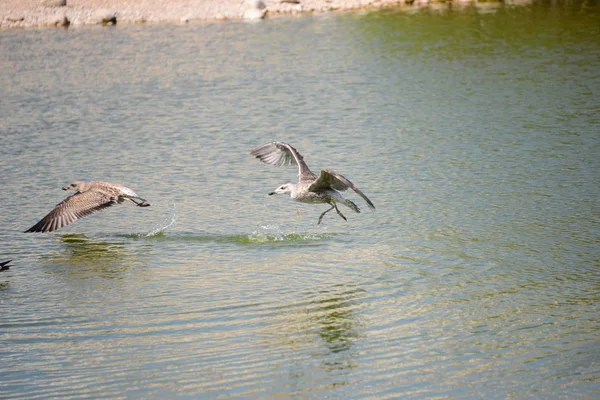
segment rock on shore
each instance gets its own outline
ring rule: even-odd
[[[438,0],[134,0],[1,0],[0,15],[0,28],[32,27],[41,26],[68,26],[73,25],[160,22],[170,21],[183,22],[195,20],[260,19],[270,15],[284,14],[315,13],[337,10],[384,7],[397,5],[426,6]],[[477,0],[454,0],[454,3],[465,4],[475,3]],[[518,2],[531,0],[508,0]]]

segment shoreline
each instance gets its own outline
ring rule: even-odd
[[[89,25],[111,25],[123,23],[156,23],[167,22],[186,23],[193,20],[210,21],[243,20],[257,20],[271,16],[294,15],[365,9],[392,8],[412,8],[464,6],[499,7],[506,4],[515,5],[530,4],[532,0],[520,0],[489,2],[481,2],[474,0],[457,0],[448,2],[441,0],[170,0],[138,0],[134,1],[122,0],[3,0],[3,6],[0,12],[0,29],[47,27],[63,27]]]

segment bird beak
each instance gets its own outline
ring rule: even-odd
[[[269,195],[269,196],[277,194],[275,192],[271,192],[267,194]]]
[[[66,191],[69,190],[70,186],[66,186],[61,189]]]

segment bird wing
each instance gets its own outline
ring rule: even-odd
[[[61,228],[71,224],[80,219],[117,203],[118,197],[105,192],[91,189],[84,192],[79,192],[70,196],[55,206],[56,207],[37,223],[25,232],[50,232]]]
[[[353,183],[343,176],[330,169],[323,169],[319,177],[308,189],[311,191],[318,191],[330,188],[340,191],[344,191],[349,188],[353,189],[356,193],[362,197],[371,209],[375,209],[374,205],[363,192],[358,189]]]
[[[303,160],[303,156],[298,153],[295,148],[288,144],[280,142],[273,142],[256,147],[249,153],[265,163],[277,166],[286,165],[298,165],[299,170],[298,175],[299,181],[314,180],[317,176],[313,174]]]

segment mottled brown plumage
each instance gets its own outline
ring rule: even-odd
[[[138,206],[143,207],[150,206],[150,203],[138,196],[133,190],[121,185],[105,182],[91,181],[93,182],[81,182],[78,181],[62,188],[66,190],[74,189],[76,192],[55,206],[56,207],[37,223],[25,232],[50,232],[62,228],[75,222],[79,219],[116,204],[119,204],[126,200],[130,201]]]

